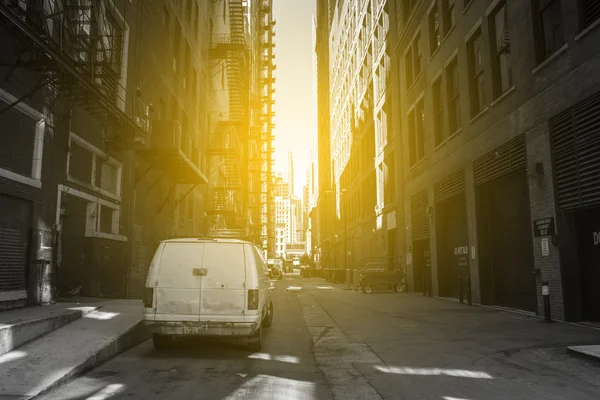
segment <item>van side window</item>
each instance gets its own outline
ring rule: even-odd
[[[268,271],[266,262],[263,257],[261,253],[256,246],[252,246],[253,252],[256,261],[256,265],[260,268],[258,268],[263,275],[268,275]]]

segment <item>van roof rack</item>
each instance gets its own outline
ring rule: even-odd
[[[210,229],[206,238],[215,239],[221,238],[224,239],[233,239],[246,240],[250,237],[248,229],[230,229],[224,228],[226,229]]]

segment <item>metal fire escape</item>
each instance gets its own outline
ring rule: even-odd
[[[273,122],[274,112],[274,72],[276,68],[274,51],[275,23],[273,16],[272,0],[260,0],[260,39],[259,44],[260,66],[260,75],[259,90],[261,97],[260,105],[261,111],[260,121],[261,125],[260,133],[260,139],[257,144],[259,160],[256,173],[258,174],[257,179],[260,183],[260,194],[259,192],[261,231],[260,240],[262,245],[267,251],[269,257],[275,257],[275,214],[274,191],[273,162],[274,152],[273,142],[274,138],[273,130],[274,126]]]
[[[252,187],[251,198],[252,219],[255,223],[256,235],[263,249],[268,251],[269,257],[274,257],[275,241],[273,181],[272,171],[273,161],[273,120],[274,90],[273,85],[275,81],[273,74],[275,67],[274,45],[273,41],[275,34],[273,16],[273,0],[259,0],[258,4],[259,36],[257,52],[258,58],[258,90],[256,106],[256,117],[251,146],[251,180]]]
[[[244,165],[247,165],[246,152],[248,137],[249,96],[248,71],[248,50],[245,38],[245,24],[244,20],[245,6],[243,0],[229,0],[229,11],[230,35],[225,37],[221,36],[218,40],[213,39],[212,58],[222,60],[225,64],[229,106],[229,116],[228,120],[220,122],[210,140],[210,164],[212,183],[208,211],[212,218],[210,227],[220,229],[248,229],[248,220],[247,209],[248,199],[247,176],[244,172]]]
[[[40,73],[40,79],[29,95],[39,90],[44,90],[46,104],[51,112],[58,97],[63,96],[71,105],[76,105],[92,115],[103,124],[103,136],[107,141],[111,139],[137,146],[144,143],[149,127],[145,121],[125,113],[125,104],[132,104],[134,110],[139,109],[140,100],[128,94],[121,81],[121,71],[123,47],[123,33],[116,11],[106,6],[106,2],[94,1],[60,0],[31,1],[0,0],[0,22],[14,33],[16,54],[14,68],[23,68]]]

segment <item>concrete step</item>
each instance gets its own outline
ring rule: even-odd
[[[40,306],[30,307],[8,311],[0,313],[0,355],[5,354],[25,344],[80,318],[87,313],[96,310],[99,306],[93,305],[82,306],[76,303],[61,303],[45,306]]]
[[[31,399],[46,393],[147,339],[149,335],[142,323],[144,305],[140,300],[108,300],[98,304],[87,304],[97,308],[87,313],[81,318],[0,357],[0,399]]]

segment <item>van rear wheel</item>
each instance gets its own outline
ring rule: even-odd
[[[265,318],[262,322],[262,326],[265,327],[269,327],[272,325],[273,315],[273,306],[272,302],[269,304]]]
[[[153,334],[152,339],[153,339],[153,343],[155,350],[164,350],[169,348],[172,344],[173,339],[172,336],[165,335]]]

